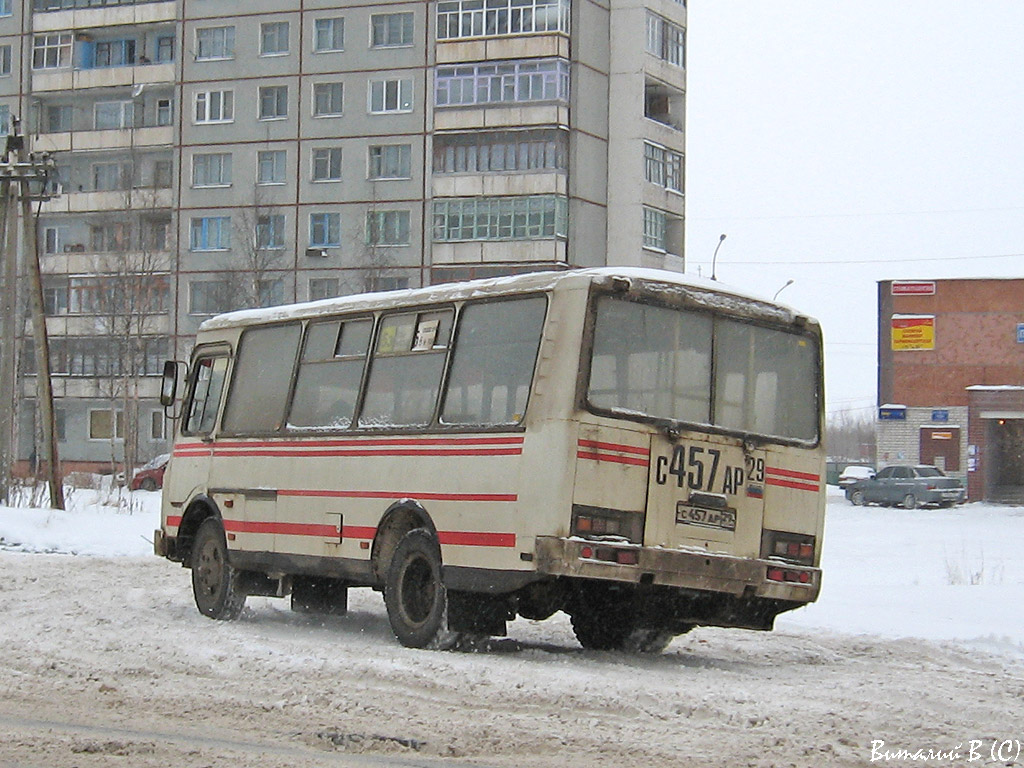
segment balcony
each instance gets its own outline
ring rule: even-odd
[[[32,87],[35,92],[65,91],[89,88],[112,87],[121,87],[146,84],[166,84],[174,82],[174,62],[165,62],[153,64],[138,64],[126,66],[80,69],[32,70]]]
[[[169,208],[173,205],[173,189],[133,188],[124,190],[104,191],[86,191],[66,193],[41,204],[41,213],[46,214],[130,210],[137,212]]]
[[[108,0],[36,0],[32,20],[32,31],[36,33],[74,29],[87,29],[166,22],[174,22],[176,18],[176,3],[172,0],[158,0],[151,2],[119,2]]]
[[[38,134],[32,137],[32,147],[33,151],[58,152],[162,147],[169,147],[173,142],[173,126],[151,126],[110,130],[88,130]]]

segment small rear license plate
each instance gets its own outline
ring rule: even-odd
[[[691,506],[681,501],[676,504],[676,523],[734,531],[736,527],[736,513],[734,509],[712,509]]]

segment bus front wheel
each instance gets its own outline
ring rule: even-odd
[[[447,591],[443,583],[440,547],[435,538],[425,529],[419,528],[406,533],[399,542],[393,554],[386,577],[385,600],[389,621],[396,638],[406,647],[420,648],[447,649],[454,647],[459,636],[448,629],[448,602]]]
[[[243,609],[246,595],[239,582],[239,572],[229,564],[225,535],[221,522],[212,516],[201,524],[196,534],[192,550],[191,563],[193,593],[197,607],[202,614],[217,620],[232,620],[238,618]]]

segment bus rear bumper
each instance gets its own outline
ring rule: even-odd
[[[538,573],[557,576],[604,580],[671,587],[702,592],[724,593],[738,597],[770,599],[802,604],[813,602],[820,592],[821,569],[772,560],[741,558],[719,553],[659,548],[559,537],[537,537],[536,542],[536,564]]]

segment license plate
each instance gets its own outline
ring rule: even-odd
[[[736,512],[732,509],[712,509],[691,506],[679,501],[676,507],[676,523],[734,531],[736,527]]]

